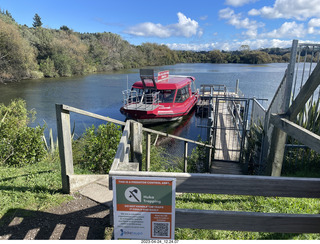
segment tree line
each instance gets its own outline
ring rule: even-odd
[[[44,28],[40,16],[35,14],[32,27],[18,24],[9,12],[0,10],[0,82],[7,82],[25,79],[48,77],[64,77],[89,73],[123,69],[138,68],[146,66],[153,66],[168,65],[178,63],[241,63],[258,64],[276,62],[287,62],[289,59],[289,50],[277,49],[253,50],[246,46],[241,46],[240,51],[225,51],[215,50],[206,52],[180,51],[171,50],[166,46],[153,43],[145,43],[136,46],[123,39],[118,35],[110,32],[98,33],[80,33],[76,32],[64,25],[57,29]]]

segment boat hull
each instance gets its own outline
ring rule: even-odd
[[[195,105],[197,101],[197,96],[192,96],[188,100],[181,104],[174,103],[169,105],[167,104],[160,104],[157,108],[150,110],[144,110],[134,109],[124,106],[121,108],[121,112],[126,115],[127,119],[133,119],[139,122],[144,124],[148,124],[168,122],[175,121],[181,119],[190,112]]]

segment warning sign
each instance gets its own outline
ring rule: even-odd
[[[174,239],[175,217],[175,179],[167,178],[139,177],[113,177],[113,196],[114,218],[114,235],[115,239]]]

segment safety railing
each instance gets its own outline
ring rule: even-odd
[[[138,92],[134,90],[126,90],[122,92],[123,96],[123,105],[125,109],[132,110],[152,110],[158,107],[160,102],[159,96],[160,92],[145,93],[145,92],[138,94]]]

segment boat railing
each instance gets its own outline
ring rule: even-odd
[[[137,92],[138,91],[130,90],[124,90],[123,92],[122,90],[123,98],[123,104],[124,106],[128,106],[134,104],[136,104],[140,103],[140,97]]]
[[[123,96],[123,105],[126,109],[130,109],[135,110],[133,109],[140,110],[152,110],[159,106],[160,101],[159,96],[160,92],[157,92],[138,94],[138,92],[133,90],[126,90],[122,92]]]
[[[158,106],[160,101],[159,96],[160,92],[153,92],[149,94],[144,94],[144,97],[142,103],[143,101],[143,104],[147,105],[151,105]]]
[[[221,95],[222,96],[226,94],[227,90],[226,86],[225,85],[213,84],[205,84],[200,86],[200,92],[201,96],[217,96]]]

